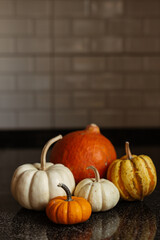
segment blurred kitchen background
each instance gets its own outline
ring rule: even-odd
[[[136,128],[160,128],[160,1],[156,0],[42,0],[0,0],[0,130],[73,129],[83,128],[90,123],[96,123],[102,128],[113,129]]]

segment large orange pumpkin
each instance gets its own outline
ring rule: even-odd
[[[92,125],[87,126],[85,130],[81,130],[72,132],[64,136],[64,138],[57,142],[53,147],[51,153],[51,162],[56,163],[61,163],[68,167],[72,172],[74,176],[77,183],[85,178],[89,178],[94,177],[94,173],[91,171],[87,171],[87,167],[92,165],[97,169],[99,173],[101,178],[105,176],[107,168],[112,161],[116,159],[116,152],[114,147],[110,141],[106,137],[101,134],[98,126],[94,124],[90,124]]]

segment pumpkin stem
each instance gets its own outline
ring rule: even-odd
[[[99,128],[96,124],[92,123],[93,124],[88,125],[85,130],[86,130],[93,133],[100,133],[100,129]]]
[[[125,148],[127,159],[131,160],[132,158],[132,156],[129,145],[129,142],[126,142],[125,144]]]
[[[95,177],[95,181],[98,182],[100,181],[100,176],[98,171],[94,166],[90,166],[86,168],[89,169],[90,169],[94,171]]]
[[[60,183],[56,186],[61,187],[62,187],[66,193],[67,197],[67,200],[65,201],[72,201],[71,193],[69,189],[65,184],[61,183]]]
[[[49,140],[45,145],[42,150],[41,157],[41,170],[45,170],[46,160],[46,155],[49,148],[52,144],[60,139],[62,139],[62,135],[59,135]]]

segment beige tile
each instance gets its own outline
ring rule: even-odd
[[[67,0],[55,0],[53,4],[54,12],[54,16],[57,17],[67,17],[69,18],[74,17],[79,18],[77,17],[82,17],[82,18],[87,15],[88,15],[88,9],[85,8],[88,8],[88,5],[85,5],[85,1],[83,0],[79,1],[71,0],[65,1]]]
[[[126,126],[129,127],[143,127],[141,128],[150,127],[158,127],[160,123],[160,116],[159,112],[158,112],[154,110],[131,110],[133,111],[128,111],[126,115]]]
[[[107,128],[114,127],[121,127],[125,125],[125,115],[123,111],[119,110],[114,110],[108,109],[104,108],[106,109],[93,111],[91,113],[91,122],[95,122],[99,127],[109,127]]]
[[[18,127],[22,129],[35,129],[39,128],[42,129],[51,128],[52,125],[51,120],[51,112],[49,111],[45,111],[36,110],[32,111],[21,111],[18,115]]]
[[[91,87],[90,85],[91,89],[100,90],[108,90],[119,89],[123,89],[123,85],[124,79],[123,75],[111,73],[105,73],[101,74],[95,74],[91,77],[92,79],[90,81]]]
[[[84,128],[88,123],[88,117],[87,110],[66,110],[68,111],[62,110],[58,110],[54,113],[53,117],[55,120],[55,127],[58,128],[78,128],[82,127]]]
[[[158,112],[160,108],[160,90],[156,91],[151,90],[153,91],[149,91],[145,93],[144,92],[144,96],[143,99],[145,108],[148,108],[149,111],[149,108],[156,109],[157,109]]]
[[[15,112],[13,111],[1,111],[0,116],[0,129],[3,130],[13,129],[17,128],[18,124],[17,120],[17,116]]]
[[[32,109],[34,106],[34,99],[33,95],[28,93],[29,94],[23,93],[18,93],[14,92],[16,93],[1,93],[0,98],[0,109],[8,109],[12,110],[25,109]]]
[[[152,56],[148,57],[144,57],[143,60],[143,65],[144,71],[149,72],[155,73],[160,71],[160,57],[156,56]]]
[[[56,109],[71,109],[73,105],[72,100],[72,96],[70,92],[68,93],[67,94],[64,90],[64,92],[57,92],[53,97],[54,105],[52,106]]]
[[[49,92],[44,92],[40,91],[36,93],[35,98],[35,108],[37,109],[44,110],[48,110],[54,108],[55,104],[54,98],[53,97],[51,93]]]
[[[8,54],[15,53],[16,51],[16,40],[12,38],[0,38],[0,54],[5,54],[3,53]]]
[[[15,2],[11,0],[0,0],[0,16],[10,17],[15,15]]]
[[[20,39],[21,38],[17,39],[17,51],[20,53],[39,53],[37,54],[45,53],[49,54],[49,53],[53,52],[54,48],[54,44],[53,40],[52,40],[48,38],[26,38]]]
[[[32,72],[34,69],[34,59],[31,57],[21,57],[13,56],[11,57],[0,57],[0,72],[4,72],[9,73],[14,72],[12,73],[27,72]]]
[[[16,3],[16,12],[17,16],[25,16],[30,17],[28,16],[35,18],[44,17],[48,17],[52,13],[52,9],[50,7],[49,1],[38,0],[34,1],[30,0],[26,1],[17,0]]]
[[[54,76],[55,89],[56,91],[60,90],[64,90],[68,91],[73,90],[71,91],[78,90],[85,90],[90,88],[90,81],[92,78],[93,77],[87,74],[73,73],[62,74],[64,73],[59,73]]]
[[[35,63],[35,71],[38,72],[47,73],[51,71],[51,58],[50,56],[44,57],[38,56],[37,58],[36,56]]]
[[[100,37],[92,39],[91,43],[92,45],[91,44],[92,48],[91,50],[92,52],[101,53],[115,53],[119,52],[118,53],[123,51],[123,39],[118,37],[114,38],[116,37],[107,37],[99,38]]]
[[[143,104],[143,97],[141,93],[142,92],[134,91],[122,91],[118,90],[120,91],[111,91],[107,93],[106,94],[106,104],[107,108],[116,109],[126,109],[126,110],[131,108],[132,109],[138,109],[142,108]]]
[[[117,56],[113,57],[106,57],[106,65],[105,69],[109,71],[129,72],[131,71],[135,72],[140,71],[143,69],[143,60],[141,56],[137,57],[138,56]]]
[[[125,78],[125,88],[128,89],[134,89],[141,90],[143,92],[147,91],[145,90],[156,89],[160,89],[160,76],[157,74],[152,73],[147,75],[142,73],[138,73],[140,74],[134,74],[126,75]]]
[[[149,19],[144,19],[143,22],[143,33],[148,36],[159,36],[160,34],[160,26],[159,28],[160,24],[160,19],[153,19],[149,18],[151,19],[147,18]]]
[[[38,75],[30,74],[32,75],[28,74],[30,75],[18,75],[17,80],[17,88],[18,90],[35,91],[39,91],[44,90],[42,91],[50,90],[51,88],[51,75],[43,74]]]
[[[78,36],[95,36],[104,35],[105,33],[105,22],[102,18],[102,20],[96,19],[92,18],[94,19],[83,19],[73,20],[72,27],[73,35]]]
[[[142,21],[141,19],[127,18],[117,18],[119,19],[113,18],[109,18],[111,19],[107,19],[106,24],[106,33],[107,35],[120,36],[138,36],[136,35],[141,36],[143,27],[142,25]]]
[[[58,37],[64,37],[69,36],[67,37],[71,36],[71,30],[72,20],[68,19],[54,19],[54,20],[52,24],[51,32],[53,36]]]
[[[95,1],[95,0],[91,2],[91,4],[92,16],[101,17],[108,17],[106,18],[110,17],[121,16],[123,13],[123,1],[117,0],[119,1],[111,1],[113,0],[105,1]]]
[[[128,1],[125,3],[126,13],[127,16],[132,17],[132,16],[137,17],[141,16],[142,17],[152,17],[150,16],[156,17],[160,16],[160,10],[159,12],[160,6],[160,2],[158,1],[152,1],[152,5],[150,1],[151,0],[146,0],[145,3],[145,5],[143,1]]]
[[[8,92],[12,90],[12,91],[16,90],[16,80],[14,75],[2,75],[1,73],[0,78],[0,91],[6,91]]]
[[[88,109],[92,108],[95,109],[100,108],[104,108],[105,104],[105,99],[106,97],[104,92],[99,93],[95,93],[94,91],[94,93],[83,91],[85,92],[75,92],[73,96],[73,104],[74,108],[78,109],[83,108]]]
[[[3,36],[11,36],[9,37],[16,36],[31,36],[34,32],[34,25],[32,20],[30,19],[20,19],[12,18],[14,19],[7,18],[9,19],[0,19],[0,35]]]
[[[64,56],[60,57],[55,56],[55,57],[51,59],[51,71],[54,72],[58,73],[58,72],[62,73],[63,72],[69,72],[71,69],[71,64],[72,58]]]
[[[49,128],[84,128],[89,122],[94,122],[103,127],[160,127],[160,99],[159,95],[160,85],[160,32],[159,28],[160,22],[160,1],[137,1],[109,0],[105,1],[89,0],[30,0],[26,1],[18,0],[0,0],[0,117],[0,128],[26,129]]]
[[[52,21],[49,19],[36,19],[35,22],[35,35],[39,37],[46,36],[51,36],[52,26]]]
[[[61,54],[70,53],[86,53],[90,52],[90,46],[91,44],[89,39],[85,38],[55,38],[54,43],[54,49],[55,53],[63,53]]]
[[[152,37],[146,38],[148,37],[135,38],[131,37],[133,38],[126,38],[124,42],[125,46],[125,52],[134,53],[155,53],[160,52],[160,38],[150,38]]]
[[[74,57],[73,60],[73,71],[78,71],[95,72],[104,71],[105,69],[105,58],[103,57]]]

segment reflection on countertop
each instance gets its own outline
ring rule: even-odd
[[[10,193],[10,182],[14,171],[20,164],[38,162],[40,158],[41,149],[0,149],[0,156],[1,161],[0,170],[0,176],[1,180],[0,191],[0,239],[39,239],[76,240],[86,239],[91,240],[137,240],[145,240],[160,239],[160,227],[159,223],[160,215],[160,202],[159,181],[154,192],[143,201],[142,202],[138,201],[132,202],[120,201],[116,207],[106,212],[94,213],[93,212],[89,220],[83,223],[70,226],[57,225],[51,222],[46,216],[45,212],[40,212],[28,210],[20,207],[13,198]],[[159,177],[159,160],[160,150],[158,146],[141,146],[139,147],[134,147],[134,153],[139,154],[144,153],[150,156],[153,160],[157,169],[157,174]],[[124,149],[118,147],[117,150],[118,156],[124,155]]]
[[[25,239],[25,237],[28,239],[62,239],[66,240],[83,239],[91,239],[95,240],[106,239],[108,240],[113,239],[121,239],[126,240],[137,239],[141,239],[150,240],[155,238],[157,225],[156,220],[156,214],[151,211],[144,203],[138,202],[125,204],[121,202],[117,207],[107,212],[98,213],[94,213],[88,221],[84,223],[71,226],[66,226],[58,225],[54,224],[47,219],[44,212],[36,212],[27,210],[23,208],[19,210],[11,220],[8,229],[9,236],[14,237],[18,239]]]

